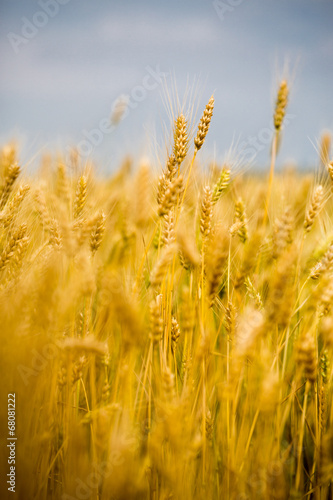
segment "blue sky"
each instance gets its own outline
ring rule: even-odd
[[[315,167],[317,160],[316,144],[323,130],[333,130],[333,99],[332,92],[333,70],[333,2],[329,0],[172,0],[167,2],[137,1],[39,0],[0,0],[0,103],[1,107],[0,142],[17,137],[21,144],[23,162],[36,157],[46,150],[66,149],[69,145],[78,145],[106,171],[114,170],[121,157],[129,152],[138,158],[166,152],[164,127],[170,128],[170,117],[165,105],[167,87],[170,93],[176,84],[181,103],[189,88],[193,92],[198,106],[197,119],[212,93],[215,97],[215,110],[207,142],[200,153],[203,163],[214,158],[221,162],[231,147],[235,156],[240,149],[257,152],[252,164],[264,167],[268,164],[270,130],[276,90],[280,79],[287,76],[291,87],[288,124],[285,128],[279,163],[294,160],[303,165]],[[131,106],[128,113],[115,130],[104,130],[114,104],[121,95],[127,95]]]

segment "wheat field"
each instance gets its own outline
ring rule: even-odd
[[[4,496],[26,499],[164,500],[179,499],[333,499],[333,418],[332,385],[333,321],[333,224],[332,220],[333,164],[330,157],[330,136],[324,135],[317,169],[311,174],[291,169],[274,172],[288,99],[288,84],[282,80],[272,114],[274,127],[269,174],[259,175],[243,172],[231,164],[203,166],[199,158],[213,115],[214,97],[208,103],[198,124],[189,123],[186,113],[179,110],[174,119],[171,144],[158,166],[126,158],[114,176],[97,176],[91,163],[82,161],[74,151],[68,162],[61,156],[45,156],[37,173],[29,174],[20,164],[18,149],[10,143],[2,148],[0,166],[0,307],[3,392],[16,394],[16,421],[15,494],[8,492],[9,484],[2,484]],[[9,474],[8,453],[1,453],[1,469]],[[7,412],[2,408],[2,429],[7,429]]]

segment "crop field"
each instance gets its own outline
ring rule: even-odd
[[[9,429],[7,453],[1,453],[1,467],[16,486],[8,498],[31,499],[92,500],[303,499],[327,500],[333,497],[333,404],[332,400],[333,302],[333,169],[329,134],[323,136],[317,167],[309,174],[293,168],[276,171],[275,163],[279,150],[289,94],[285,79],[277,89],[272,117],[274,129],[269,170],[260,175],[231,163],[202,165],[200,157],[217,102],[211,96],[198,122],[192,124],[187,109],[175,109],[170,139],[156,165],[125,157],[115,175],[97,175],[92,164],[73,152],[69,159],[60,155],[44,156],[38,170],[31,174],[20,162],[20,151],[12,144],[3,145],[0,160],[0,338],[2,365],[2,389],[11,395],[12,406],[1,413],[1,429]],[[10,469],[11,445],[15,465]]]

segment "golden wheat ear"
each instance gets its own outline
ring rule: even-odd
[[[4,184],[1,189],[0,194],[0,210],[2,210],[6,204],[10,195],[13,186],[21,171],[21,170],[18,164],[11,164],[8,168],[5,176],[5,180]]]
[[[200,230],[204,239],[208,237],[211,231],[211,226],[213,213],[212,192],[210,186],[205,186],[203,191],[203,195],[201,205]]]
[[[281,129],[285,115],[286,109],[288,102],[289,90],[288,85],[286,80],[282,80],[279,88],[275,107],[274,120],[274,126],[277,132]]]
[[[162,296],[160,295],[151,301],[150,306],[150,332],[149,337],[153,343],[158,343],[162,339],[163,335],[163,321],[161,313],[161,300]]]
[[[105,225],[106,217],[104,213],[102,212],[101,211],[97,218],[95,227],[93,229],[91,233],[90,240],[90,247],[93,254],[97,251],[101,244],[104,235],[105,229]]]
[[[22,243],[26,240],[27,226],[26,224],[21,224],[13,233],[7,244],[3,250],[0,256],[0,271],[4,269],[15,257],[21,250]]]
[[[235,223],[238,224],[237,233],[242,242],[244,243],[247,241],[248,237],[248,231],[247,218],[245,210],[244,201],[240,198],[236,201],[235,208]]]
[[[313,337],[308,332],[300,341],[297,349],[296,358],[297,362],[304,370],[304,374],[306,378],[309,382],[314,383],[317,379],[317,355],[315,342]]]
[[[214,105],[214,98],[212,95],[209,101],[206,106],[198,126],[198,131],[194,141],[195,150],[198,151],[200,150],[204,142],[209,129],[210,124],[213,113]]]
[[[83,210],[86,202],[87,192],[87,180],[86,176],[82,175],[78,181],[76,193],[74,203],[74,217],[75,219],[79,218],[82,213]]]
[[[304,228],[305,232],[309,232],[311,229],[314,223],[314,221],[322,205],[324,193],[323,187],[319,184],[315,189],[306,214],[304,222]]]
[[[229,168],[225,167],[224,166],[217,181],[213,189],[212,201],[214,205],[218,202],[221,197],[223,192],[228,188],[230,182],[230,178],[231,172]]]
[[[165,185],[159,190],[158,195],[158,201],[159,205],[158,210],[158,215],[163,216],[169,213],[169,212],[176,204],[181,192],[183,185],[183,176],[181,175],[176,177],[171,181],[166,181]]]
[[[186,119],[184,115],[181,113],[175,122],[174,129],[174,156],[179,167],[185,158],[187,154],[189,145],[188,128],[188,124]]]
[[[168,267],[176,253],[177,249],[177,243],[172,243],[164,247],[160,258],[155,265],[152,271],[150,279],[151,286],[156,289],[159,289],[166,276]]]
[[[162,236],[162,240],[165,245],[169,245],[175,242],[175,234],[174,219],[174,215],[172,210],[170,210],[164,217],[164,222]]]
[[[280,133],[285,115],[286,109],[288,102],[289,90],[288,85],[286,80],[282,80],[278,91],[273,119],[275,131],[273,138],[271,149],[271,162],[269,176],[268,187],[266,199],[265,210],[263,221],[263,226],[265,226],[268,218],[269,206],[272,188],[275,166],[276,158],[281,142],[280,137]]]
[[[172,349],[173,353],[175,353],[177,348],[179,337],[180,339],[180,328],[177,319],[174,317],[172,317],[171,322],[171,333]]]
[[[24,200],[30,188],[31,187],[27,184],[21,185],[13,197],[7,205],[7,206],[4,210],[5,214],[3,218],[3,224],[5,228],[8,228],[13,222],[18,212],[20,207]]]

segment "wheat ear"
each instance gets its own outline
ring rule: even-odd
[[[304,224],[304,228],[305,232],[309,232],[311,229],[313,225],[315,219],[322,205],[322,203],[324,192],[322,185],[318,185],[315,189],[308,209],[305,217]]]
[[[84,208],[86,202],[87,190],[87,180],[86,176],[82,175],[79,180],[77,186],[76,194],[74,204],[74,217],[75,219],[79,217],[80,217]]]
[[[204,142],[209,129],[210,124],[213,113],[214,105],[214,97],[212,96],[206,106],[202,116],[199,123],[198,128],[197,134],[194,140],[195,150],[198,151],[200,150]]]
[[[189,145],[188,130],[187,122],[184,115],[181,113],[175,122],[174,133],[174,156],[179,167],[185,158],[187,154]]]

